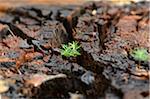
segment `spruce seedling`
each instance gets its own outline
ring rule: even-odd
[[[62,44],[62,49],[60,49],[60,52],[62,56],[71,57],[78,57],[76,56],[81,55],[79,51],[79,50],[81,46],[80,45],[79,46],[77,42],[73,41],[72,43],[64,44]]]
[[[149,59],[150,58],[148,53],[146,49],[144,48],[136,48],[130,52],[130,54],[133,58],[139,62],[138,67],[140,67],[141,61],[147,62]]]
[[[130,52],[132,53],[130,53],[133,58],[139,61],[148,61],[149,57],[147,50],[143,48],[137,48],[132,51]]]

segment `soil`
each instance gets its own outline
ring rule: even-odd
[[[86,3],[81,6],[77,5],[51,6],[46,5],[40,6],[36,5],[28,6],[23,6],[7,10],[6,15],[0,18],[0,80],[7,82],[9,88],[6,92],[0,93],[3,99],[51,99],[67,99],[71,97],[71,99],[142,99],[146,99],[150,96],[149,87],[149,80],[150,72],[148,62],[141,62],[140,67],[137,66],[139,62],[130,55],[131,50],[137,47],[145,47],[150,54],[149,46],[148,40],[149,42],[149,2],[144,1],[136,3],[134,2],[128,5],[117,6],[109,2],[101,2],[92,2]],[[81,46],[80,51],[81,55],[77,57],[70,57],[68,58],[61,56],[60,52],[61,44],[66,44],[73,41],[77,41]],[[73,98],[73,95],[76,95],[80,98]]]

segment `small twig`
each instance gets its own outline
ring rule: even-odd
[[[10,32],[13,37],[15,37],[14,33],[13,33],[9,27],[9,25],[7,28],[9,32]]]

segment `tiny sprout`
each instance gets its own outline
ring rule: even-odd
[[[82,46],[78,45],[78,43],[74,41],[72,43],[64,44],[62,44],[62,49],[60,49],[60,52],[62,56],[70,57],[73,56],[71,57],[75,57],[82,54],[79,53],[79,48]]]
[[[134,49],[133,51],[131,51],[130,55],[135,59],[139,61],[148,61],[149,59],[149,55],[146,49],[142,48],[138,48]]]

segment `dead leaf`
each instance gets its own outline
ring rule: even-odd
[[[142,80],[149,79],[150,75],[150,71],[147,71],[143,69],[140,69],[136,68],[136,71],[130,71],[130,73],[134,76],[136,76],[134,78]]]
[[[4,80],[0,80],[0,93],[4,93],[4,92],[8,91],[9,87],[7,82]]]
[[[40,85],[44,82],[48,80],[51,80],[55,78],[68,77],[64,74],[51,75],[39,74],[35,74],[33,75],[32,75],[30,79],[26,80],[26,83],[29,84],[34,85],[36,87]]]

